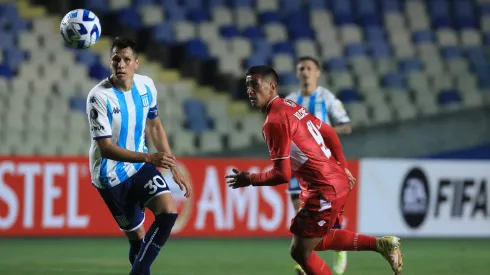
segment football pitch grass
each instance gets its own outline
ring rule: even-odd
[[[248,275],[252,274],[275,275],[295,274],[292,269],[293,263],[288,254],[289,240],[283,239],[179,239],[173,238],[164,247],[152,268],[152,274],[212,275]],[[128,245],[124,238],[47,238],[5,239],[0,238],[0,275],[14,275],[98,274],[129,274],[129,264],[127,259]],[[490,239],[401,239],[405,266],[403,275],[473,275],[490,274]],[[346,275],[375,275],[392,274],[387,262],[378,254],[367,252],[350,252],[349,257],[349,265]],[[321,256],[331,265],[333,252],[321,252]]]

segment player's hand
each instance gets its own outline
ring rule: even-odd
[[[356,180],[351,173],[347,168],[345,168],[345,172],[347,175],[349,180],[349,184],[350,184],[349,190],[352,190],[356,182]]]
[[[169,169],[176,166],[176,160],[173,155],[161,152],[157,152],[149,155],[149,162],[158,167],[161,167],[165,169]]]
[[[170,168],[170,170],[173,176],[173,178],[175,182],[179,187],[182,191],[185,191],[184,197],[189,198],[191,195],[192,188],[185,178],[178,169],[177,167],[172,167],[174,168]]]
[[[230,187],[233,189],[244,187],[251,185],[250,175],[248,172],[240,171],[236,169],[232,169],[232,170],[234,174],[226,175],[228,187]]]

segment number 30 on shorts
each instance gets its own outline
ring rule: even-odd
[[[145,188],[149,189],[149,194],[152,195],[156,193],[159,187],[160,188],[166,188],[167,186],[166,182],[165,181],[161,176],[157,175],[156,175],[144,185],[144,189]]]

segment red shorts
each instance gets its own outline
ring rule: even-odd
[[[305,207],[300,210],[292,220],[292,223],[290,227],[290,232],[297,236],[309,238],[321,237],[325,236],[334,225],[342,223],[342,212],[349,193],[342,193],[340,196],[331,195],[325,196],[320,195],[316,198],[310,199],[310,202],[304,202]],[[321,200],[325,200],[331,203],[331,208],[321,211],[307,207],[311,203],[316,204]]]

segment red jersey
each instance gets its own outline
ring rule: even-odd
[[[304,201],[323,193],[327,190],[335,189],[336,194],[348,192],[349,186],[348,178],[344,170],[346,162],[342,152],[340,142],[333,128],[311,114],[303,107],[290,100],[277,97],[272,100],[267,107],[267,117],[263,129],[263,134],[269,149],[271,159],[276,163],[276,161],[285,160],[281,165],[274,168],[281,170],[287,169],[288,164],[293,173],[299,180],[302,192],[300,197]],[[253,185],[265,185],[266,175],[254,174],[251,178]],[[281,180],[289,181],[290,174]]]

